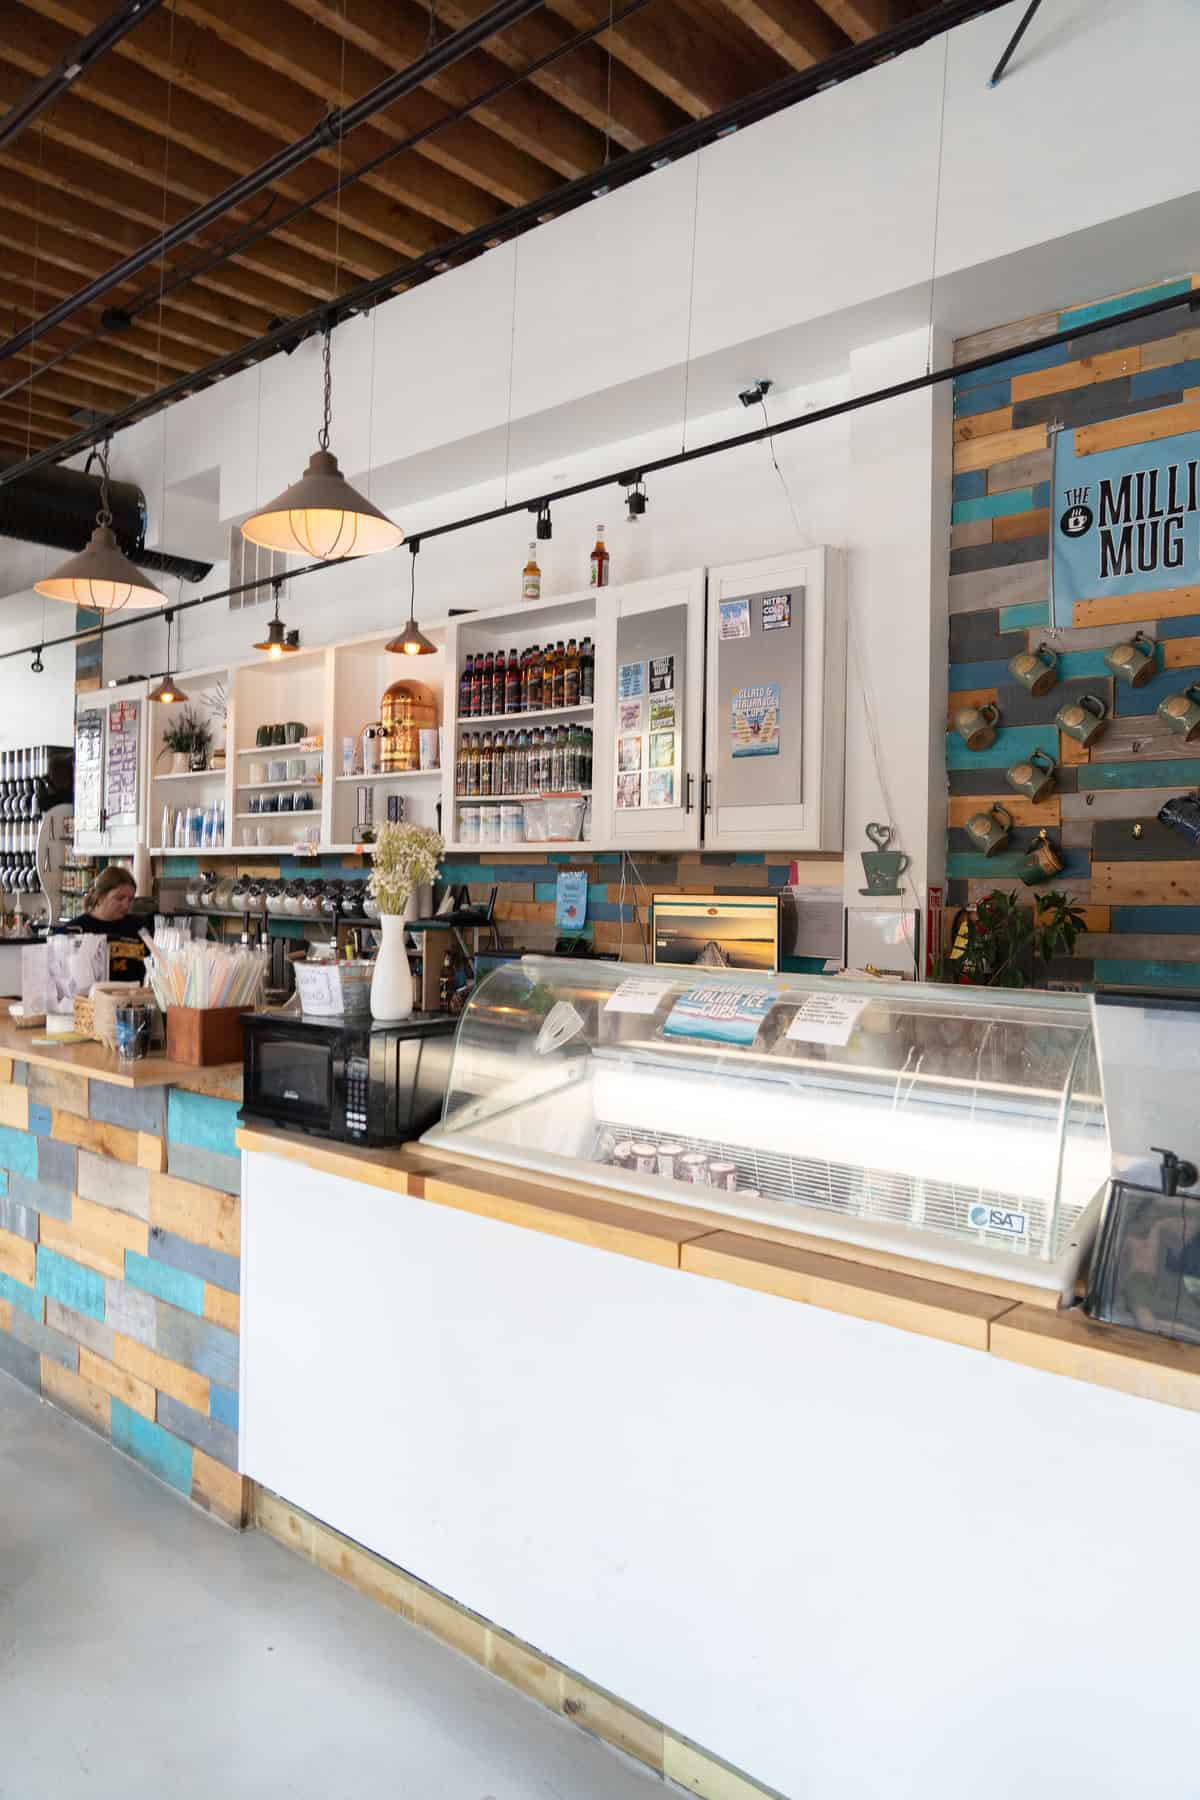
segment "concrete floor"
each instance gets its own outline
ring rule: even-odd
[[[658,1780],[260,1534],[237,1536],[198,1513],[82,1428],[0,1373],[0,1797],[4,1800],[243,1800],[646,1800],[665,1791]]]

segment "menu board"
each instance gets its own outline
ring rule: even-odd
[[[74,812],[76,833],[100,831],[102,814],[103,716],[102,711],[90,709],[79,714],[76,722]]]
[[[112,703],[108,709],[108,739],[104,789],[106,822],[110,825],[136,825],[138,813],[138,735],[140,702],[126,700]]]

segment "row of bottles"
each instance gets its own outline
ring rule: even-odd
[[[467,798],[572,793],[590,790],[592,775],[592,729],[561,726],[554,728],[464,734],[456,759],[456,793]]]
[[[591,704],[594,700],[595,658],[591,637],[585,637],[581,644],[574,640],[530,646],[518,655],[517,649],[468,655],[460,675],[459,718],[479,718],[568,708]]]
[[[593,587],[607,586],[609,582],[610,558],[604,540],[606,527],[601,522],[597,527],[596,542],[591,552],[589,564],[589,585]],[[530,542],[528,559],[522,573],[522,599],[526,602],[537,602],[541,596],[541,570],[537,560],[537,542]]]
[[[175,809],[165,804],[161,815],[159,844],[163,848],[186,849],[203,849],[220,848],[225,845],[225,807],[223,801],[203,808],[197,805],[185,806]]]

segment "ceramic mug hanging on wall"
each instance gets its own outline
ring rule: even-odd
[[[1086,747],[1103,730],[1108,718],[1108,707],[1100,696],[1087,692],[1076,701],[1065,702],[1057,711],[1055,721],[1060,731]]]
[[[954,728],[971,751],[980,751],[990,746],[995,740],[995,729],[1001,717],[999,707],[990,701],[978,706],[967,706],[958,710],[954,717]]]
[[[1158,716],[1164,720],[1168,728],[1190,742],[1200,733],[1200,685],[1190,684],[1186,689],[1163,700],[1157,710]]]
[[[1063,863],[1056,847],[1049,839],[1047,831],[1043,828],[1027,851],[1021,877],[1024,884],[1030,886],[1039,885],[1062,871]]]
[[[1105,665],[1114,676],[1132,687],[1138,687],[1150,680],[1156,670],[1156,642],[1139,629],[1131,639],[1114,645],[1104,653]]]
[[[968,819],[965,829],[975,849],[987,856],[995,855],[1007,845],[1013,824],[1012,814],[999,801]]]
[[[1043,749],[1036,747],[1025,760],[1013,765],[1006,770],[1006,779],[1014,791],[1024,794],[1033,802],[1039,802],[1054,790],[1056,776],[1056,767],[1053,757]]]
[[[1058,659],[1056,654],[1041,642],[1035,651],[1026,650],[1012,657],[1008,664],[1009,673],[1035,697],[1039,697],[1050,691],[1057,681]]]

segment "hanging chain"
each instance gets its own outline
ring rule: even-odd
[[[111,439],[105,438],[101,447],[100,460],[101,469],[100,486],[100,509],[96,516],[96,523],[103,527],[111,527],[112,517],[109,501],[109,450]]]
[[[328,319],[325,324],[323,357],[324,363],[324,400],[323,423],[318,440],[321,451],[328,451],[330,439],[331,409],[331,327]]]

